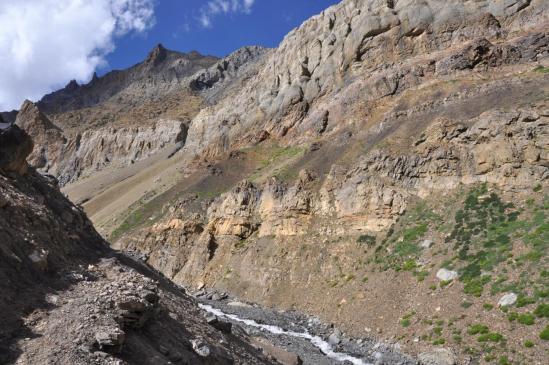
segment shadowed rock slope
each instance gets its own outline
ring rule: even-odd
[[[217,330],[206,323],[193,299],[187,296],[182,288],[176,286],[144,265],[112,252],[105,241],[98,235],[84,213],[65,198],[59,191],[54,179],[44,178],[32,168],[28,168],[25,159],[32,150],[32,143],[27,135],[16,126],[0,131],[0,292],[0,363],[5,364],[213,364],[272,364],[243,338]]]

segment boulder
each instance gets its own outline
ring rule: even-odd
[[[437,271],[436,276],[439,280],[446,281],[448,281],[456,279],[458,277],[458,273],[455,271],[448,270],[444,268],[442,268]]]
[[[516,302],[518,298],[517,294],[513,293],[507,293],[500,298],[498,302],[498,305],[503,307],[504,306],[508,306],[512,305]]]
[[[277,360],[278,363],[285,365],[299,365],[303,364],[302,359],[296,354],[289,352],[282,348],[276,346],[264,338],[259,337],[255,337],[251,339],[253,345],[260,348],[266,354]]]
[[[26,159],[33,149],[33,144],[28,134],[15,125],[13,125],[5,129],[0,130],[0,169],[9,172],[14,172],[20,174],[25,174],[27,170],[28,166]]]
[[[120,328],[113,327],[109,328],[105,328],[95,334],[95,338],[96,342],[99,346],[100,349],[107,347],[121,346],[125,340],[125,333]]]
[[[340,335],[339,331],[334,331],[328,338],[328,343],[332,346],[336,346],[341,342]]]
[[[420,364],[425,365],[456,365],[456,357],[452,351],[448,349],[444,348],[439,348],[419,354],[418,358],[420,362]]]
[[[192,347],[195,353],[202,357],[207,357],[210,355],[211,351],[209,347],[206,343],[199,339],[192,339],[191,342]]]
[[[47,251],[43,249],[38,250],[38,249],[32,252],[28,257],[35,267],[42,271],[47,271],[48,267],[48,251]]]

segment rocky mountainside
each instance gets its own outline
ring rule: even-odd
[[[143,63],[121,73],[129,76],[117,79],[117,72],[91,82],[89,87],[71,85],[36,104],[25,103],[16,122],[37,140],[29,161],[41,171],[57,176],[70,198],[82,204],[99,231],[118,249],[131,252],[178,284],[230,292],[243,300],[314,314],[343,328],[349,336],[376,338],[421,358],[424,364],[482,363],[545,363],[549,333],[547,318],[549,267],[547,226],[549,159],[549,3],[544,0],[343,0],[290,32],[276,49],[245,47],[221,60],[197,57],[196,67],[183,64],[192,57],[156,48]]]
[[[255,302],[314,313],[341,324],[356,335],[367,331],[416,353],[436,347],[452,348],[459,362],[544,362],[547,319],[540,314],[547,305],[547,220],[549,49],[548,2],[450,1],[344,1],[308,21],[288,35],[283,42],[253,65],[255,72],[242,83],[240,96],[227,96],[200,111],[192,121],[181,153],[197,157],[191,166],[199,171],[164,193],[134,208],[112,236],[116,247],[140,253],[145,260],[179,283],[220,288]],[[506,294],[523,299],[517,305],[497,307]]]
[[[112,165],[114,169],[123,168],[157,153],[165,147],[178,148],[184,144],[189,123],[204,104],[211,103],[223,93],[228,91],[233,83],[245,76],[249,67],[267,51],[260,47],[245,47],[221,60],[211,56],[203,56],[194,51],[187,54],[168,50],[159,44],[152,50],[144,61],[126,70],[110,72],[102,77],[95,75],[87,85],[79,85],[73,80],[65,88],[44,96],[36,105],[26,100],[17,114],[4,113],[9,122],[14,122],[31,134],[36,143],[30,162],[42,172],[55,176],[62,186]]]
[[[207,324],[196,304],[183,290],[149,268],[109,249],[107,244],[96,232],[84,213],[61,195],[54,179],[46,179],[27,165],[25,159],[34,145],[29,137],[15,125],[0,132],[0,289],[2,293],[0,300],[0,362],[23,364],[228,364],[269,364],[273,363],[248,343],[245,337],[223,332]]]
[[[142,102],[160,98],[179,88],[182,80],[205,68],[210,66],[218,60],[214,56],[204,56],[194,51],[187,54],[168,50],[159,43],[148,55],[144,61],[128,69],[120,71],[113,71],[100,78],[95,75],[87,85],[79,85],[73,80],[65,88],[47,95],[42,98],[39,103],[40,109],[47,113],[56,114],[68,111],[91,107],[115,97],[117,103],[126,103],[134,106]]]

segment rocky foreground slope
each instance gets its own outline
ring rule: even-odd
[[[0,292],[0,363],[5,364],[229,364],[269,364],[277,362],[269,360],[257,349],[251,346],[243,334],[239,337],[226,331],[222,332],[207,324],[194,301],[184,291],[150,269],[110,250],[105,242],[96,232],[84,213],[61,195],[54,179],[44,178],[26,164],[25,158],[31,153],[33,145],[28,135],[15,126],[0,131]]]

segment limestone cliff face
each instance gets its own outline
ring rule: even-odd
[[[25,101],[17,117],[16,124],[29,133],[34,140],[34,149],[28,158],[29,163],[40,171],[55,176],[62,185],[111,165],[125,166],[152,155],[168,145],[185,142],[187,129],[185,123],[175,120],[159,120],[148,126],[121,128],[110,127],[88,130],[81,133],[66,133],[56,126],[31,101]]]
[[[548,37],[544,25],[547,21],[547,1],[479,1],[473,2],[451,1],[381,1],[344,1],[305,22],[302,26],[288,34],[278,48],[267,55],[257,66],[257,74],[244,85],[238,98],[227,97],[214,107],[203,109],[190,126],[188,143],[190,151],[201,152],[209,156],[219,156],[235,147],[246,143],[265,131],[275,137],[301,137],[305,131],[314,135],[314,125],[327,110],[334,119],[351,118],[351,112],[347,106],[358,100],[375,100],[401,92],[424,81],[429,76],[447,74],[462,70],[481,69],[498,65],[538,59],[548,51]],[[518,40],[513,37],[532,31]]]
[[[244,240],[253,235],[257,237],[279,237],[321,234],[330,236],[385,231],[403,214],[411,200],[481,182],[487,182],[505,191],[530,191],[533,181],[545,181],[549,176],[549,109],[525,109],[516,111],[490,110],[473,119],[461,121],[439,120],[426,129],[408,154],[397,155],[380,149],[374,149],[347,168],[334,165],[324,180],[320,181],[308,171],[302,170],[295,183],[289,184],[273,178],[258,186],[244,180],[232,190],[215,199],[203,214],[195,215],[182,203],[161,222],[135,235],[123,238],[117,243],[118,247],[144,253],[150,262],[172,278],[193,281],[215,268],[206,265],[214,255],[217,245],[227,241]]]

